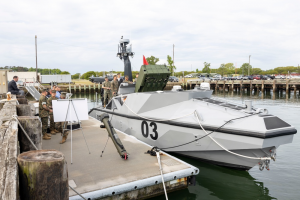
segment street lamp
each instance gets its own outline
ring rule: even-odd
[[[251,55],[249,55],[249,61],[248,72],[248,76],[250,76],[250,59]]]

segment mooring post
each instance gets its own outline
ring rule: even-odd
[[[79,93],[81,93],[81,84],[77,87],[79,87]]]
[[[276,88],[276,80],[274,78],[273,83],[273,91],[274,95],[277,89]]]
[[[25,98],[17,98],[17,99],[20,105],[21,104],[28,104],[28,100]]]
[[[240,91],[243,91],[243,81],[241,79],[240,84]]]
[[[22,129],[19,124],[19,130],[18,134],[20,146],[20,153],[21,153],[32,150],[36,150],[29,140],[26,135],[27,134],[31,140],[38,149],[42,149],[42,127],[41,122],[38,116],[18,116],[18,119],[23,129]],[[25,130],[26,133],[24,133]]]
[[[84,94],[86,91],[86,85],[84,85]]]
[[[91,91],[91,85],[89,85],[89,94]]]
[[[262,80],[261,90],[264,94],[264,80]]]
[[[74,85],[74,93],[76,93],[76,85]]]
[[[291,80],[287,79],[286,82],[286,94],[289,94],[290,93],[289,88],[289,81]]]
[[[17,159],[20,171],[19,170],[20,184],[20,196],[24,199],[50,199],[65,200],[69,199],[68,173],[67,166],[63,153],[56,150],[37,150],[25,152],[19,155]]]
[[[31,110],[31,106],[26,104],[21,104],[16,106],[17,110],[17,115],[20,116],[31,116],[32,114]]]

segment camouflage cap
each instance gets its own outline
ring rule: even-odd
[[[56,93],[56,90],[51,90],[52,93]]]
[[[42,89],[42,92],[47,92],[49,90],[45,88],[46,89]]]

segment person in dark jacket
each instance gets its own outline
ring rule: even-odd
[[[117,75],[118,84],[120,87],[120,85],[123,81],[122,77],[121,76],[119,72]]]
[[[11,94],[19,95],[23,95],[25,94],[23,90],[20,90],[17,86],[16,82],[18,81],[18,76],[14,76],[13,79],[14,80],[11,80],[8,84],[8,92],[11,92]]]

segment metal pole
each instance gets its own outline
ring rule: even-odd
[[[37,35],[35,35],[35,46],[36,60],[36,80],[38,80],[37,67]]]
[[[174,55],[174,49],[175,45],[173,43],[173,66],[175,66]],[[173,69],[173,77],[174,75],[174,67]]]
[[[249,61],[248,72],[248,76],[250,76],[250,59],[251,55],[249,55]]]

